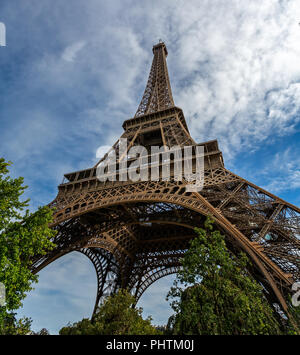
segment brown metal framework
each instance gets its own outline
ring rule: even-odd
[[[226,242],[231,251],[236,253],[242,250],[247,253],[253,265],[249,271],[265,288],[266,294],[271,303],[280,305],[284,311],[287,307],[285,299],[293,283],[300,279],[300,209],[233,173],[225,168],[217,140],[197,144],[190,135],[182,110],[174,105],[166,62],[167,50],[164,43],[159,43],[153,47],[154,57],[146,89],[134,118],[125,121],[123,125],[124,132],[121,138],[127,138],[129,148],[135,145],[142,145],[146,147],[153,145],[180,146],[203,146],[205,154],[204,188],[199,192],[186,192],[187,181],[177,181],[174,177],[169,181],[164,181],[161,177],[154,181],[99,181],[96,176],[97,167],[105,158],[101,159],[93,168],[66,174],[65,180],[58,188],[58,195],[50,205],[56,208],[53,226],[58,232],[53,241],[58,245],[50,254],[35,257],[32,269],[35,274],[58,258],[72,251],[78,251],[86,255],[92,262],[96,270],[98,282],[95,310],[102,297],[111,294],[121,287],[128,287],[138,300],[145,290],[154,282],[160,278],[176,272],[180,266],[180,259],[188,248],[189,242],[194,236],[193,227],[202,226],[206,216],[211,215],[215,219],[216,225],[226,237]],[[113,147],[118,151],[118,141]],[[124,157],[119,155],[119,164]]]

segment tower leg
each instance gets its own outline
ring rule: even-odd
[[[105,297],[109,296],[116,292],[119,287],[119,266],[113,254],[109,252],[104,249],[96,248],[83,248],[79,250],[79,251],[88,257],[94,265],[97,277],[97,292],[95,304],[93,312],[92,319],[95,315],[98,307]]]

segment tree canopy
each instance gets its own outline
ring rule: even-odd
[[[205,228],[195,228],[197,236],[191,242],[190,247],[182,260],[182,268],[178,273],[174,285],[168,295],[168,299],[172,300],[171,305],[176,314],[169,319],[168,331],[174,334],[207,334],[214,335],[221,334],[225,335],[244,334],[282,334],[281,322],[279,322],[273,309],[268,302],[263,293],[263,288],[248,272],[249,261],[245,254],[241,252],[238,256],[233,255],[227,248],[224,237],[218,230],[214,230],[212,221],[209,217],[205,223]]]
[[[29,200],[21,201],[21,197],[27,187],[23,185],[23,178],[21,177],[14,179],[10,177],[8,168],[10,163],[1,158],[0,161],[0,281],[5,287],[5,305],[0,306],[0,334],[22,333],[29,329],[30,321],[27,317],[17,322],[13,311],[22,306],[22,301],[25,297],[27,292],[32,291],[32,284],[38,280],[38,276],[32,274],[30,267],[32,263],[32,257],[36,255],[43,255],[55,246],[50,240],[56,233],[47,226],[52,220],[52,211],[47,207],[40,208],[35,212],[31,214],[27,208]]]
[[[62,328],[59,333],[61,335],[158,335],[162,333],[151,325],[151,316],[144,320],[142,317],[142,308],[135,308],[131,307],[135,304],[135,299],[126,289],[121,289],[115,294],[106,298],[102,305],[99,308],[93,320],[88,319],[84,319],[81,321]]]

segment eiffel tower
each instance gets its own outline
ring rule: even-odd
[[[137,301],[146,289],[157,280],[167,275],[177,272],[180,267],[180,259],[185,253],[191,239],[195,237],[193,227],[201,227],[209,214],[215,221],[215,226],[225,235],[228,248],[234,253],[244,251],[252,262],[249,271],[263,286],[267,298],[272,305],[278,305],[283,312],[287,310],[287,297],[291,290],[292,284],[300,279],[300,209],[226,169],[217,139],[197,144],[190,135],[182,109],[175,106],[170,85],[166,60],[168,54],[166,46],[162,41],[152,47],[154,55],[149,77],[143,97],[134,117],[124,121],[123,126],[124,132],[120,138],[126,138],[128,143],[127,150],[136,145],[142,145],[148,149],[151,145],[169,146],[202,146],[204,150],[204,185],[201,191],[187,191],[187,180],[177,181],[174,177],[166,181],[160,177],[155,181],[100,181],[97,177],[97,168],[106,158],[107,154],[92,168],[65,174],[63,183],[58,186],[58,195],[50,205],[55,208],[54,219],[52,227],[58,232],[53,241],[57,245],[55,249],[44,256],[36,256],[32,265],[32,272],[36,273],[60,257],[73,251],[77,251],[87,256],[94,265],[97,276],[97,292],[94,313],[103,298],[117,291],[120,287],[129,289]],[[119,156],[117,167],[117,174],[123,157]],[[118,152],[119,139],[112,147]]]

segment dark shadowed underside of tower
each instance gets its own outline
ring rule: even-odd
[[[86,170],[65,174],[65,182],[58,186],[58,195],[49,206],[56,207],[53,226],[58,232],[54,240],[57,248],[45,256],[36,256],[32,269],[35,274],[58,258],[72,251],[78,251],[86,255],[95,266],[98,281],[96,301],[96,307],[101,298],[114,292],[121,287],[127,287],[138,299],[151,284],[162,277],[176,272],[180,266],[179,260],[187,250],[190,239],[194,237],[193,227],[202,226],[206,216],[211,215],[216,221],[216,226],[225,235],[228,247],[235,253],[243,250],[252,261],[251,274],[265,287],[266,295],[271,303],[278,303],[285,311],[286,307],[285,300],[293,282],[300,279],[299,265],[300,261],[300,210],[296,207],[226,169],[216,140],[200,143],[196,143],[191,137],[182,110],[174,105],[166,62],[167,50],[164,43],[159,43],[153,47],[154,56],[147,85],[142,99],[135,116],[123,123],[124,132],[120,138],[128,138],[128,150],[135,145],[142,145],[148,149],[153,145],[168,146],[203,146],[205,154],[204,161],[204,188],[198,192],[188,192],[185,188],[187,181],[176,181],[173,176],[168,182],[160,178],[156,181],[99,181],[96,176],[97,167],[105,158],[101,159],[96,166]],[[117,169],[124,157],[119,155]],[[118,153],[118,141],[112,146]]]

